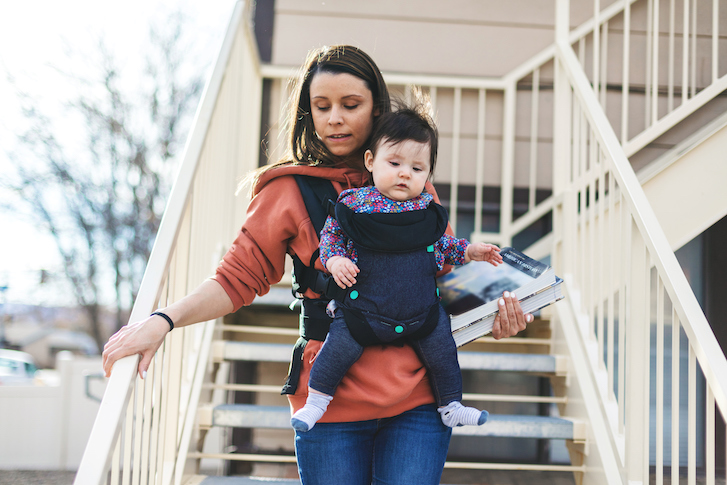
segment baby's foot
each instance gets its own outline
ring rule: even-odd
[[[475,408],[463,406],[459,401],[453,401],[446,406],[438,408],[443,423],[449,427],[455,427],[467,425],[481,425],[485,423],[489,415],[487,411],[481,411]]]
[[[306,432],[312,429],[316,422],[321,419],[325,412],[329,403],[332,399],[332,396],[316,393],[309,393],[305,406],[292,415],[291,420],[291,426],[296,430],[302,432]]]

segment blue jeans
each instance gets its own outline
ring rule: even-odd
[[[300,478],[303,485],[324,485],[335,484],[358,485],[439,485],[451,436],[451,429],[443,425],[435,404],[420,406],[391,418],[345,423],[318,423],[308,432],[296,432],[295,443]]]

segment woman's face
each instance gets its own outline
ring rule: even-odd
[[[351,74],[319,72],[315,74],[310,84],[311,115],[317,135],[331,154],[363,167],[363,157],[364,145],[371,133],[375,114],[372,93],[363,80]]]

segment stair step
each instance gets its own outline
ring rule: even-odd
[[[579,440],[584,438],[582,426],[572,420],[564,418],[524,415],[490,415],[487,423],[482,426],[468,426],[455,428],[452,434],[464,436],[483,436],[521,438],[570,439]],[[290,408],[285,406],[262,406],[247,404],[224,404],[213,407],[206,420],[203,415],[199,418],[203,425],[246,428],[290,429]]]
[[[543,354],[533,354],[511,353],[458,351],[459,361],[461,369],[468,370],[530,372],[544,374],[561,374],[566,370],[565,357]],[[288,344],[230,341],[216,341],[213,345],[213,354],[215,361],[231,360],[238,361],[248,361],[279,362],[286,363],[290,362],[292,347]]]

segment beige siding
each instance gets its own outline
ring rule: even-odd
[[[345,43],[359,46],[372,56],[383,71],[400,72],[501,77],[553,42],[554,34],[554,1],[538,0],[463,0],[453,1],[431,0],[414,1],[388,0],[361,1],[339,0],[277,0],[275,7],[275,19],[272,63],[282,65],[300,65],[308,50],[327,44]],[[571,24],[575,26],[586,20],[593,11],[593,1],[575,0],[572,3]],[[602,8],[613,2],[606,0],[601,2]]]

